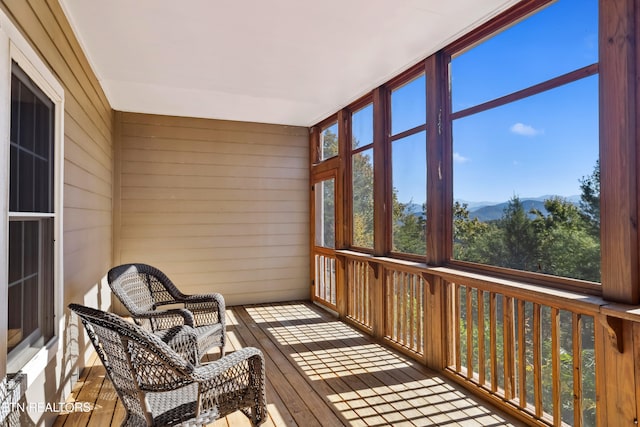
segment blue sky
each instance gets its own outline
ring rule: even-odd
[[[454,175],[454,198],[469,201],[485,201],[502,202],[516,195],[522,198],[554,194],[568,197],[580,194],[579,179],[591,173],[598,157],[598,79],[596,75],[523,100],[454,121],[453,127]],[[457,111],[504,95],[597,62],[597,0],[562,0],[453,59],[451,69],[453,111]],[[425,198],[424,169],[417,166],[425,155],[418,138],[425,139],[422,134],[396,142],[392,164],[394,185],[402,202],[424,203]],[[392,134],[398,133],[424,122],[424,77],[395,91],[392,97]],[[365,129],[371,125],[364,120],[360,120]]]
[[[503,201],[515,195],[525,198],[552,194],[567,196],[580,194],[579,179],[591,173],[598,157],[598,76],[592,76],[547,92],[475,115],[456,120],[453,125],[454,153],[454,198],[472,201]],[[562,0],[452,60],[451,68],[453,110],[457,111],[555,77],[598,61],[597,32],[597,0]]]

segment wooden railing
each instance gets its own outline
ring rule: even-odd
[[[353,321],[361,325],[368,330],[372,330],[372,285],[373,281],[371,277],[373,273],[372,268],[367,261],[350,260],[347,266],[347,307],[347,311],[346,315]]]
[[[531,424],[587,426],[596,425],[596,329],[602,317],[603,300],[597,297],[562,291],[444,268],[431,268],[426,265],[346,251],[336,251],[340,261],[335,264],[345,272],[336,276],[344,281],[344,291],[338,292],[339,314],[346,320],[433,368],[438,369],[470,389],[489,398]]]
[[[463,377],[469,382],[535,418],[551,425],[565,424],[575,426],[596,425],[594,313],[587,313],[575,308],[567,310],[564,304],[541,303],[534,298],[526,301],[504,291],[496,292],[487,287],[448,283],[448,292],[453,295],[448,323],[452,332],[448,348],[447,369]]]
[[[385,337],[390,340],[421,355],[424,353],[424,321],[425,281],[419,274],[386,267],[384,284],[385,296],[384,302],[385,316]]]
[[[336,259],[335,255],[320,253],[315,254],[315,266],[314,295],[316,300],[334,309],[336,308],[336,289],[337,285],[336,274]]]

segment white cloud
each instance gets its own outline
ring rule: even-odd
[[[524,136],[534,136],[543,133],[543,130],[539,130],[529,125],[521,123],[516,123],[510,127],[510,131],[513,133]]]
[[[453,161],[457,163],[465,163],[469,161],[470,159],[463,156],[456,152],[454,152],[453,155]]]

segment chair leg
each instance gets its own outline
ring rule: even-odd
[[[220,347],[220,358],[221,358],[225,356],[225,346],[223,345],[221,346]]]

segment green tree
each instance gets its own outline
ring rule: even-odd
[[[583,177],[580,181],[580,187],[582,191],[580,205],[584,216],[591,227],[590,232],[599,239],[600,225],[600,168],[599,159],[598,159],[590,176]]]
[[[558,197],[554,197],[545,201],[546,217],[537,210],[534,224],[540,239],[540,254],[539,263],[541,272],[554,275],[594,281],[600,281],[600,259],[599,242],[590,231],[591,226],[588,219],[578,207],[566,200]]]
[[[488,232],[490,225],[475,218],[471,219],[467,204],[462,204],[456,200],[453,207],[453,251],[455,259],[482,262],[483,257],[478,254],[478,242],[482,240]]]
[[[369,154],[364,154],[367,152],[361,152],[352,156],[352,164],[353,220],[352,241],[354,246],[369,248],[373,248],[374,241],[373,194],[373,173],[372,160]]]
[[[398,201],[394,197],[393,210],[393,250],[398,252],[422,255],[426,253],[426,205],[422,204],[422,213],[411,212],[412,200],[405,204]]]
[[[538,269],[539,243],[539,239],[532,221],[528,216],[521,201],[518,196],[513,196],[504,210],[504,214],[498,225],[503,231],[504,250],[506,251],[496,265],[528,271],[535,271]]]

